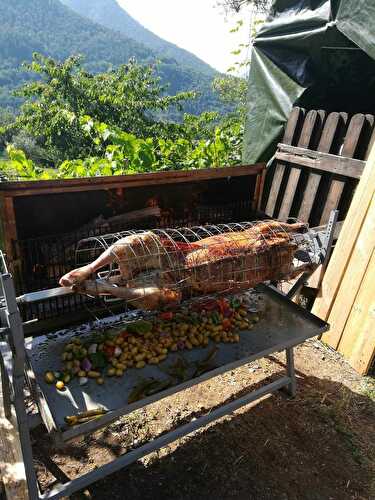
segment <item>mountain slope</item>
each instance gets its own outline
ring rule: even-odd
[[[213,76],[216,72],[213,68],[193,54],[159,37],[144,27],[132,17],[118,4],[116,0],[60,0],[66,5],[81,15],[110,29],[120,32],[134,40],[145,45],[155,51],[156,51],[165,58],[175,59],[179,63],[191,67],[208,75]]]
[[[1,23],[0,38],[0,106],[14,106],[18,103],[9,93],[29,77],[19,68],[22,62],[31,60],[32,54],[35,51],[60,59],[79,53],[84,55],[87,68],[91,71],[103,71],[113,66],[126,63],[130,57],[135,57],[138,61],[149,63],[160,57],[148,47],[131,39],[120,33],[115,32],[82,17],[57,0],[0,0]],[[189,111],[196,112],[211,108],[218,108],[220,104],[211,90],[212,76],[194,70],[190,67],[179,65],[173,60],[164,59],[158,69],[164,83],[170,83],[169,93],[190,89],[201,91],[203,96],[190,107]]]

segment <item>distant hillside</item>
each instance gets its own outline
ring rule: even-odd
[[[17,106],[17,100],[9,94],[29,76],[19,68],[22,62],[31,60],[32,52],[37,51],[61,60],[72,54],[83,54],[86,59],[86,65],[90,71],[102,71],[127,62],[131,56],[139,61],[149,63],[160,57],[158,53],[138,42],[124,35],[99,25],[77,14],[57,0],[0,0],[1,23],[0,38],[0,107]],[[221,109],[222,106],[211,89],[212,74],[196,70],[189,66],[180,65],[173,59],[164,58],[159,69],[163,82],[170,84],[169,92],[174,93],[183,90],[199,90],[203,96],[189,108],[189,112],[198,112],[208,109]]]
[[[106,27],[124,34],[134,40],[145,45],[158,53],[164,58],[168,58],[175,59],[179,64],[189,66],[196,70],[211,76],[217,73],[213,68],[193,54],[159,37],[147,29],[132,17],[120,6],[116,0],[60,0],[81,15],[86,17]]]

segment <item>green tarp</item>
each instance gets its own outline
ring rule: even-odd
[[[244,137],[244,162],[249,163],[268,160],[272,155],[293,106],[298,105],[308,109],[324,109],[328,111],[367,112],[375,113],[375,0],[276,0],[271,9],[270,15],[256,37],[252,51],[248,98],[248,114]]]

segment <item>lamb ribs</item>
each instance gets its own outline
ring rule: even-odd
[[[293,259],[298,246],[294,235],[307,229],[303,223],[289,224],[270,220],[251,224],[217,226],[214,231],[204,227],[195,229],[145,231],[126,235],[111,245],[94,263],[69,273],[60,280],[60,284],[71,284],[77,292],[93,295],[111,295],[125,300],[142,309],[149,310],[172,306],[192,297],[218,293],[228,293],[251,288],[264,281],[276,281],[287,278],[294,273]],[[116,272],[103,279],[87,279],[89,274],[108,264],[116,266]]]

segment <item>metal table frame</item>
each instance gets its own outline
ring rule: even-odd
[[[142,407],[218,375],[228,370],[276,352],[286,350],[286,375],[220,407],[197,419],[144,444],[138,448],[128,452],[101,467],[63,484],[58,484],[43,494],[40,490],[33,464],[33,455],[29,430],[35,426],[35,419],[31,419],[27,414],[25,405],[24,394],[25,368],[27,364],[23,325],[19,311],[12,277],[6,270],[4,258],[0,255],[4,271],[0,275],[0,283],[3,300],[0,309],[1,332],[0,343],[0,362],[3,397],[3,403],[6,418],[11,419],[14,412],[18,431],[30,500],[50,500],[68,496],[86,487],[92,483],[116,471],[129,465],[142,457],[167,445],[180,438],[189,434],[215,420],[280,389],[285,389],[292,398],[296,392],[296,380],[294,367],[293,348],[309,337],[301,332],[300,338],[292,338],[290,342],[285,342],[237,362],[222,366],[201,376],[142,400],[137,407]],[[79,434],[91,432],[108,424],[125,413],[108,412],[100,420],[88,422]],[[318,334],[328,329],[328,325],[294,303],[293,305],[302,314],[316,322]],[[273,292],[290,304],[290,299],[274,288]],[[130,404],[127,413],[133,409]],[[42,414],[38,424],[44,418]]]

